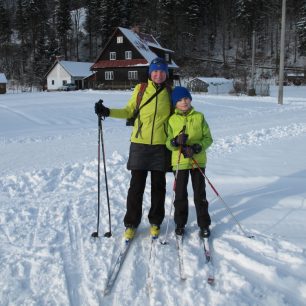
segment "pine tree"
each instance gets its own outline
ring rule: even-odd
[[[199,0],[191,0],[186,11],[187,19],[187,23],[188,21],[190,31],[192,35],[196,35],[198,33],[200,25],[201,25],[201,9],[200,11],[201,1]]]
[[[159,40],[163,46],[167,46],[168,48],[173,49],[175,46],[175,37],[176,37],[175,33],[178,29],[172,25],[176,24],[176,18],[178,17],[177,12],[173,10],[173,6],[174,8],[177,3],[177,0],[166,0],[164,1],[160,1],[158,5],[158,10],[159,14],[157,20],[157,36],[161,36]]]
[[[26,15],[26,11],[27,1],[23,0],[18,0],[17,3],[17,8],[15,22],[15,26],[18,36],[20,40],[20,46],[18,54],[16,60],[20,63],[19,66],[19,71],[15,71],[15,74],[16,72],[18,78],[23,79],[24,75],[26,72],[27,61],[29,57],[30,51],[31,51],[29,47],[29,24]]]
[[[125,0],[112,0],[111,3],[111,5],[109,5],[109,13],[110,19],[109,17],[110,25],[110,35],[117,27],[121,26],[125,26],[126,24],[126,19],[124,15],[125,5]]]
[[[306,55],[306,4],[304,3],[300,8],[299,20],[298,21],[296,26],[299,39],[299,48],[300,52],[302,55]]]
[[[83,36],[81,30],[82,10],[81,4],[81,0],[78,0],[73,2],[74,6],[75,6],[72,12],[71,11],[72,21],[73,34],[72,36],[73,40],[72,44],[74,56],[78,62],[80,60],[80,56],[79,52],[81,41],[80,41]]]
[[[84,27],[88,34],[88,42],[87,44],[89,52],[89,54],[88,55],[91,60],[93,57],[93,45],[94,25],[94,15],[95,9],[93,1],[89,0],[86,2],[85,8],[86,6],[86,14],[85,23]]]
[[[159,6],[159,0],[134,0],[129,2],[129,8],[127,12],[129,14],[128,23],[131,27],[136,26],[140,26],[140,31],[145,33],[158,35],[158,23],[161,16],[161,12]]]
[[[47,16],[45,14],[45,6],[42,7],[44,0],[31,0],[26,2],[26,4],[24,8],[24,14],[26,21],[27,19],[28,31],[28,40],[31,46],[31,50],[33,54],[34,57],[36,52],[37,39],[40,28],[44,24],[41,22],[47,20]]]
[[[88,57],[91,62],[97,55],[98,50],[99,42],[104,35],[105,31],[104,27],[107,22],[107,0],[86,0],[86,10],[85,29],[88,34],[88,52],[89,50]]]
[[[3,2],[1,0],[0,5],[0,42],[1,44],[8,43],[10,42],[10,38],[12,33],[11,26],[10,13],[9,9],[5,7]]]
[[[236,19],[238,23],[242,33],[247,37],[251,37],[252,31],[254,30],[261,31],[262,23],[265,17],[264,10],[265,1],[261,0],[236,0]]]
[[[12,32],[11,29],[10,10],[6,7],[4,6],[3,2],[0,2],[0,72],[6,72],[6,74],[9,70],[10,55],[11,43],[11,36]]]
[[[115,8],[113,4],[112,0],[102,0],[99,9],[99,15],[97,19],[99,23],[99,30],[101,34],[101,43],[102,47],[103,47],[113,32],[115,28],[116,27],[120,25],[116,22],[116,17],[114,17],[114,10]]]
[[[57,34],[59,42],[59,45],[60,49],[64,56],[67,61],[68,58],[68,44],[70,32],[72,24],[72,22],[70,12],[70,0],[56,0],[56,22]]]

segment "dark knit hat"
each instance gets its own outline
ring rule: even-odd
[[[149,75],[151,75],[151,72],[156,70],[160,70],[166,72],[164,73],[168,74],[168,65],[165,59],[158,57],[154,59],[153,59],[150,64],[149,69]]]
[[[178,86],[174,88],[171,95],[172,104],[175,108],[177,102],[183,98],[189,98],[191,101],[192,99],[191,95],[187,88],[179,86]]]

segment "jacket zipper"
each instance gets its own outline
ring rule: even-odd
[[[151,137],[151,146],[153,143],[153,138],[154,130],[155,122],[157,111],[157,107],[158,95],[156,96],[155,105],[155,110],[153,120],[152,126]]]

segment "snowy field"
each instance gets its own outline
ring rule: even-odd
[[[126,168],[130,130],[123,120],[108,118],[103,122],[112,222],[112,238],[103,238],[103,233],[108,230],[107,206],[103,171],[101,171],[101,238],[93,241],[90,234],[96,229],[97,201],[97,118],[94,112],[94,103],[101,97],[107,106],[122,107],[132,92],[108,91],[95,91],[7,94],[0,97],[0,305],[104,305],[155,305],[165,306],[220,305],[235,306],[239,305],[301,306],[306,304],[306,157],[306,87],[285,87],[284,106],[277,105],[276,88],[272,90],[271,97],[265,97],[194,95],[193,104],[196,109],[204,112],[214,138],[214,143],[208,152],[207,175],[246,232],[255,235],[254,239],[246,238],[215,194],[207,185],[212,220],[213,254],[216,281],[213,287],[206,283],[207,269],[198,236],[195,213],[190,189],[190,212],[184,252],[187,280],[180,281],[172,217],[170,223],[169,245],[158,244],[151,293],[146,290],[150,240],[147,216],[150,203],[149,187],[145,191],[143,219],[112,292],[107,297],[103,294],[107,276],[116,257],[124,229],[122,221],[125,211],[125,202],[130,175]],[[173,175],[169,173],[167,179],[166,218],[161,229],[161,240],[164,236],[171,203]]]

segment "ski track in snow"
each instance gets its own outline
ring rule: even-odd
[[[182,282],[179,277],[177,251],[173,234],[174,224],[170,225],[169,244],[164,246],[158,243],[156,247],[156,255],[153,273],[152,289],[148,295],[146,288],[147,265],[149,260],[149,225],[147,219],[150,196],[149,187],[145,187],[143,219],[112,292],[109,296],[102,296],[107,276],[117,255],[123,230],[122,220],[125,212],[125,202],[130,174],[126,169],[127,157],[114,152],[111,158],[107,159],[109,182],[109,190],[112,214],[116,218],[112,219],[113,237],[103,238],[103,232],[108,230],[107,210],[105,190],[105,182],[101,180],[101,238],[94,240],[89,237],[95,229],[97,194],[96,178],[97,161],[67,164],[50,169],[41,169],[17,174],[11,173],[3,173],[0,178],[0,237],[1,241],[0,250],[0,300],[2,305],[152,305],[156,306],[169,305],[191,306],[195,304],[202,305],[278,305],[305,305],[306,295],[306,281],[305,250],[280,238],[255,232],[255,239],[248,239],[235,227],[230,227],[224,223],[213,224],[213,259],[215,266],[216,285],[210,286],[206,283],[207,271],[202,246],[198,238],[195,218],[191,219],[184,245],[184,257],[187,280]],[[277,141],[284,137],[306,135],[306,122],[274,126],[217,139],[209,151],[214,159],[216,154],[223,154],[242,149],[246,146],[263,144],[272,140]],[[13,138],[0,142],[0,146],[14,143],[51,142],[64,136],[40,138]],[[171,200],[171,191],[167,191],[166,214]],[[162,226],[161,239],[165,233],[165,226]],[[36,121],[34,117],[25,118]],[[16,112],[19,117],[24,115]],[[39,120],[38,124],[45,124]]]
[[[120,218],[115,220],[113,238],[101,238],[94,243],[90,238],[90,232],[95,221],[94,217],[96,189],[95,183],[96,161],[82,165],[78,164],[66,166],[62,169],[40,170],[24,174],[19,177],[9,176],[0,180],[0,189],[5,195],[2,199],[0,235],[2,241],[1,248],[1,271],[9,281],[1,284],[3,289],[0,298],[4,305],[15,304],[46,304],[50,303],[70,305],[139,305],[193,305],[193,301],[198,301],[199,305],[248,305],[251,298],[253,305],[262,305],[277,300],[279,305],[302,305],[306,286],[305,251],[295,246],[258,233],[255,239],[244,238],[236,229],[227,230],[221,226],[214,226],[217,230],[213,244],[215,248],[213,255],[216,268],[216,285],[212,287],[206,284],[207,269],[201,245],[197,235],[195,220],[191,225],[190,232],[185,240],[185,264],[187,281],[179,281],[177,254],[173,233],[173,226],[170,226],[169,245],[157,245],[152,292],[148,295],[145,288],[147,265],[149,258],[149,239],[145,208],[143,220],[128,254],[126,261],[110,296],[104,297],[102,293],[106,280],[106,276],[116,255],[116,245],[121,238],[123,228],[120,222]],[[114,165],[109,174],[112,178],[110,186],[110,199],[114,213],[123,216],[125,196],[127,188],[128,173],[125,169],[125,159],[116,157],[111,161]],[[13,292],[17,288],[23,292],[23,296],[16,297]],[[62,283],[54,284],[51,280],[53,276],[59,278]],[[145,203],[149,203],[149,194],[146,190]],[[176,296],[176,292],[184,292],[183,296]],[[105,219],[101,228],[107,228]],[[287,283],[291,283],[291,288],[287,288]],[[16,226],[6,227],[10,223]],[[39,267],[44,267],[45,271],[41,271]],[[291,292],[294,287],[297,293]],[[25,249],[25,253],[18,251]]]

